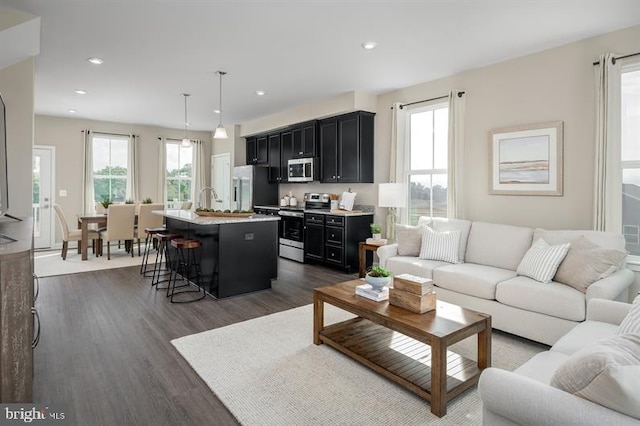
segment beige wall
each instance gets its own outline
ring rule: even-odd
[[[55,146],[55,202],[59,204],[68,218],[72,218],[82,210],[83,158],[83,140],[82,129],[88,129],[98,132],[139,135],[139,151],[140,155],[139,168],[139,193],[141,198],[150,197],[155,201],[159,201],[160,197],[157,186],[158,152],[159,137],[180,139],[184,136],[183,129],[171,129],[147,126],[48,116],[35,115],[35,145]],[[211,133],[190,131],[189,136],[193,139],[205,140],[207,185],[210,180],[209,162],[211,151]],[[59,197],[59,190],[67,190],[67,197]],[[61,241],[59,230],[56,230],[56,241]]]
[[[34,62],[32,57],[16,64],[0,70],[0,88],[6,107],[6,119],[9,195],[9,213],[15,216],[32,216],[31,202],[32,192],[32,148],[34,136],[33,124],[34,118]]]

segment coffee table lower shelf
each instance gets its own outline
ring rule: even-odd
[[[429,345],[362,318],[358,317],[343,322],[327,326],[320,331],[320,340],[391,380],[410,390],[426,400],[431,401],[431,349]],[[449,400],[477,383],[481,371],[476,362],[447,350],[447,360],[446,399]]]

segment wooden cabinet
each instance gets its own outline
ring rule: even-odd
[[[268,135],[261,135],[253,137],[248,137],[246,140],[246,162],[248,165],[253,164],[268,164]]]
[[[280,133],[277,133],[268,135],[268,181],[271,183],[280,183],[282,179],[281,156],[281,137]]]
[[[360,111],[320,121],[319,127],[321,175],[321,182],[326,183],[373,183],[374,121],[374,113]]]
[[[281,182],[288,182],[288,160],[293,158],[293,135],[292,131],[288,130],[281,133],[281,143],[280,158],[281,178]]]
[[[292,130],[293,138],[293,158],[301,158],[316,157],[316,145],[317,121],[314,120],[294,126]]]
[[[33,372],[33,347],[35,342],[34,335],[34,316],[35,312],[34,301],[33,250],[33,225],[30,217],[22,222],[0,222],[0,234],[17,240],[13,242],[3,242],[0,259],[0,403],[32,402]]]
[[[372,214],[352,216],[311,213],[305,213],[305,261],[316,262],[346,270],[348,272],[357,270],[359,266],[358,243],[370,236],[369,226],[372,221]]]

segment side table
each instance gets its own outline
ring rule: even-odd
[[[374,254],[381,245],[375,244],[369,244],[365,242],[359,242],[358,252],[359,256],[359,278],[365,277],[367,266],[367,252],[371,250]]]

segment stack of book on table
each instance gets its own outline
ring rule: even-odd
[[[436,303],[436,295],[433,286],[432,280],[423,277],[415,276],[408,274],[402,274],[394,277],[394,283],[389,296],[389,303],[396,306],[406,309],[413,312],[421,314],[435,309]]]
[[[375,301],[379,301],[388,300],[389,296],[389,288],[386,286],[379,290],[373,289],[370,284],[363,284],[355,287],[355,294]]]

